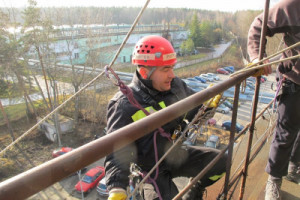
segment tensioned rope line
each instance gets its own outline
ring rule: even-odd
[[[36,128],[53,114],[63,107],[63,106],[79,94],[89,86],[93,83],[100,77],[104,74],[104,71],[103,71],[94,78],[66,100],[60,105],[53,110],[53,111],[48,114],[42,119],[32,127],[14,141],[11,143],[0,152],[0,157],[9,149],[17,143],[26,136],[33,130]],[[127,34],[122,43],[120,47],[116,53],[115,56],[109,65],[110,68],[114,63],[121,51],[125,45],[134,28],[138,22],[141,16],[148,5],[150,1],[151,0],[147,0],[144,6],[141,10]]]
[[[260,60],[258,63],[263,62],[267,60],[280,54],[280,53],[284,53],[282,52],[289,50],[298,46],[299,44],[300,46],[300,42],[298,42],[288,47],[276,52],[276,53],[273,54]],[[246,66],[246,68],[249,68],[253,66],[257,65],[257,63],[253,63],[252,65]]]
[[[296,58],[300,58],[300,54],[295,56],[287,57],[289,58],[282,59],[265,64],[258,65],[261,63],[283,52],[298,46],[300,45],[300,42],[298,42],[293,45],[289,46],[288,48],[282,49],[282,50],[271,55],[261,60],[256,63],[254,63],[230,75],[233,76],[242,73],[258,69],[261,69],[265,67],[266,66],[271,66],[271,65],[279,63],[284,61],[291,60]]]

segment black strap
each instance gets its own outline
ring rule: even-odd
[[[158,110],[162,109],[160,105],[151,97],[151,95],[145,93],[145,91],[144,91],[136,85],[132,85],[130,86],[133,91],[135,91],[135,93],[141,96],[143,100],[143,102],[144,102],[151,105],[154,109]]]

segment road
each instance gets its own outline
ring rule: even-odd
[[[180,68],[191,65],[205,61],[216,58],[220,57],[231,44],[232,42],[231,40],[230,42],[224,43],[217,45],[214,47],[214,51],[210,53],[208,53],[205,57],[193,60],[185,61],[180,62],[175,65],[175,68]]]

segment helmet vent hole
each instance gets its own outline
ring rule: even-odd
[[[153,47],[155,46],[151,46],[151,49],[155,48]]]
[[[144,53],[144,50],[142,50],[142,53]]]
[[[139,51],[141,50],[137,50],[137,53],[141,52]]]
[[[150,50],[147,50],[147,53],[150,53]]]
[[[144,47],[142,46],[144,45],[140,45],[140,48]]]
[[[148,48],[148,45],[145,45],[145,48]]]

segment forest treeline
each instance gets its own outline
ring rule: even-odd
[[[66,7],[53,7],[51,8],[40,8],[42,14],[50,19],[54,25],[75,24],[101,24],[105,25],[110,24],[132,24],[134,20],[140,11],[141,8],[133,7]],[[187,26],[191,20],[194,14],[196,14],[200,23],[203,21],[216,21],[222,25],[229,24],[230,26],[232,19],[233,21],[242,13],[244,13],[250,17],[262,11],[239,11],[235,13],[216,11],[203,10],[199,9],[175,8],[147,8],[143,14],[139,22],[141,24],[163,24],[167,23],[176,24],[180,24],[183,26]],[[5,13],[9,13],[11,22],[17,23],[21,25],[24,24],[24,19],[22,16],[24,13],[24,9],[20,8],[0,8]]]
[[[222,31],[232,33],[239,38],[243,51],[245,51],[245,43],[248,30],[251,23],[255,16],[263,11],[260,10],[250,10],[238,11],[234,13],[229,12],[213,11],[197,9],[177,8],[147,8],[140,19],[139,24],[176,24],[180,25],[188,30],[190,27],[193,17],[197,16],[199,24],[210,22],[216,24],[221,27]],[[105,25],[112,24],[132,24],[139,12],[141,8],[135,7],[54,7],[48,8],[40,8],[41,18],[47,19],[54,25],[64,25],[87,24],[101,24]],[[24,14],[25,8],[1,8],[2,13],[7,14],[9,22],[5,23],[6,26],[19,26],[17,25],[23,26],[25,21]]]

